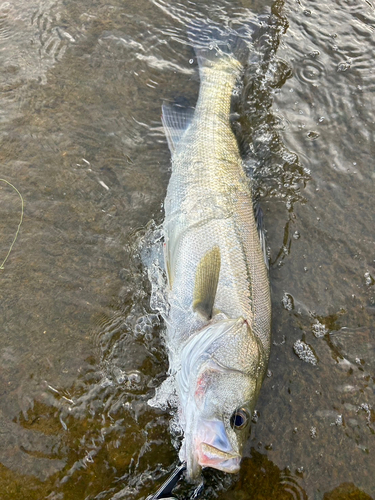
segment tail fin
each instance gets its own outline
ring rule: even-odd
[[[188,32],[189,40],[195,51],[200,69],[212,66],[220,59],[227,57],[242,66],[246,65],[249,57],[249,48],[245,40],[236,32],[229,28],[224,28],[213,24],[209,25],[201,21],[194,21],[189,27]]]

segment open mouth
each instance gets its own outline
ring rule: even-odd
[[[241,458],[238,454],[234,454],[229,452],[225,452],[206,443],[201,443],[198,449],[198,460],[199,464],[203,467],[211,467],[226,472],[231,473],[235,473],[239,471]]]

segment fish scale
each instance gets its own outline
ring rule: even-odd
[[[170,376],[175,378],[179,404],[180,423],[185,435],[180,457],[187,463],[187,475],[192,478],[197,476],[201,467],[210,466],[229,472],[237,471],[251,416],[267,366],[270,347],[270,317],[271,311],[268,272],[261,246],[253,208],[251,181],[245,174],[236,139],[232,131],[229,118],[233,89],[243,70],[243,54],[245,45],[231,32],[222,31],[215,43],[210,42],[210,29],[205,29],[204,44],[199,33],[200,28],[191,36],[196,52],[200,70],[201,86],[195,111],[163,105],[163,122],[172,156],[172,172],[166,196],[164,230],[169,309],[167,318],[166,344],[169,351]],[[233,415],[246,415],[245,425],[233,426]]]

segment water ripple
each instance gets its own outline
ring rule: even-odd
[[[283,490],[289,493],[294,500],[307,500],[308,498],[306,493],[300,485],[297,478],[293,477],[290,473],[285,473],[285,472],[281,474],[280,481],[283,486]]]
[[[10,3],[6,2],[4,2],[0,7],[0,44],[3,39],[7,39],[13,36],[14,32],[8,22],[8,17],[11,12],[12,12],[11,5]]]
[[[297,78],[303,83],[306,83],[316,85],[319,81],[321,77],[325,75],[325,68],[323,64],[319,59],[315,58],[303,59],[302,64],[298,65],[296,73]]]

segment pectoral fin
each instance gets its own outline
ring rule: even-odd
[[[207,320],[211,319],[218,283],[221,263],[221,259],[219,247],[215,246],[208,252],[204,256],[199,263],[196,272],[194,293],[193,298],[193,310],[201,315]]]

